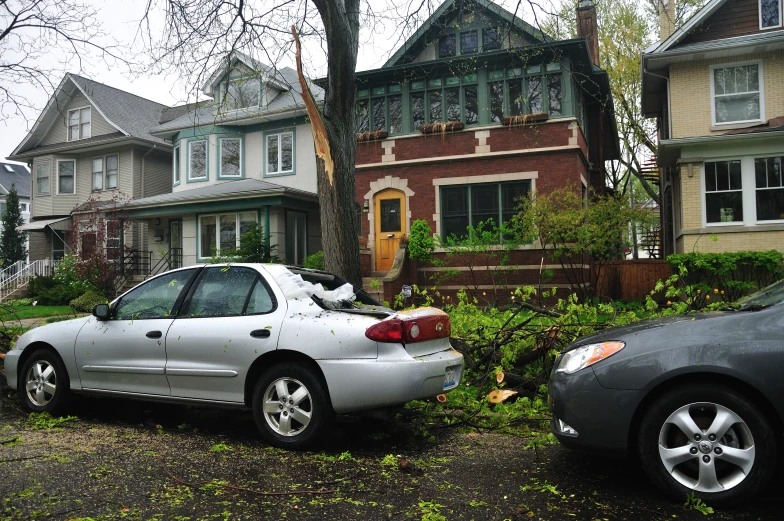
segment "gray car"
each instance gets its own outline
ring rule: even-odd
[[[19,391],[26,406],[33,411],[63,412],[72,393],[78,393],[184,403],[195,403],[252,409],[259,430],[270,443],[281,447],[300,448],[320,438],[334,414],[360,413],[399,406],[411,400],[431,398],[458,386],[463,370],[463,356],[451,348],[449,338],[451,327],[448,315],[434,308],[405,313],[385,308],[360,289],[329,273],[268,264],[234,264],[189,267],[161,274],[128,291],[110,305],[97,305],[92,316],[35,328],[22,335],[4,359],[8,386]]]
[[[769,482],[775,472],[784,416],[784,280],[746,299],[734,311],[710,312],[652,320],[606,331],[577,341],[558,356],[549,383],[549,397],[552,414],[551,429],[564,446],[593,451],[637,457],[647,475],[660,489],[680,500],[692,492],[710,505],[723,506],[749,499]]]

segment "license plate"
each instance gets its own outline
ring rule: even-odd
[[[451,367],[446,369],[444,378],[444,382],[443,389],[450,388],[456,386],[457,382],[457,378],[458,372],[455,367]]]

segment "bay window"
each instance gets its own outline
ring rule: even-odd
[[[49,195],[50,191],[49,185],[50,171],[50,163],[47,161],[43,161],[39,162],[36,162],[36,195]]]
[[[88,138],[91,137],[91,107],[85,107],[68,111],[68,117],[67,140],[70,141]]]
[[[220,163],[219,176],[222,178],[238,178],[242,176],[242,138],[220,138],[219,142],[220,156]]]
[[[181,150],[179,145],[174,147],[173,154],[173,184],[176,185],[180,183],[180,168],[181,164],[180,151]]]
[[[266,135],[265,140],[266,164],[266,175],[290,174],[294,172],[294,131],[287,131],[278,133]]]
[[[75,194],[75,184],[74,180],[75,176],[75,160],[57,160],[58,180],[58,194]]]
[[[761,63],[753,63],[722,67],[712,67],[711,81],[713,98],[713,124],[724,124],[760,121],[762,117],[762,78]]]
[[[189,180],[204,180],[208,179],[207,160],[207,140],[197,140],[188,143],[188,176]]]
[[[199,255],[202,259],[214,256],[230,256],[239,246],[242,235],[258,224],[257,212],[253,211],[232,213],[210,215],[203,215],[199,217]]]

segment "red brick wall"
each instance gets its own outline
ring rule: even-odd
[[[489,130],[490,134],[486,141],[492,152],[535,149],[569,145],[569,139],[573,136],[573,132],[569,127],[573,120],[520,127],[496,127],[488,129],[470,129],[442,134],[428,135],[398,139],[390,138],[396,142],[391,151],[397,161],[410,160],[449,156],[474,154],[479,141],[475,133],[479,130]],[[380,163],[385,152],[381,145],[381,141],[359,143],[357,147],[357,165]],[[586,155],[588,150],[584,139],[579,138],[578,142]]]
[[[578,189],[580,185],[580,175],[588,177],[585,164],[577,151],[568,151],[511,157],[493,157],[477,159],[469,159],[438,163],[370,168],[356,170],[356,195],[358,203],[363,204],[365,195],[370,189],[370,183],[388,176],[398,177],[407,180],[409,188],[416,194],[410,198],[411,220],[426,219],[434,231],[436,229],[434,219],[436,191],[432,179],[482,175],[537,171],[536,189],[541,194],[570,183]],[[363,236],[368,236],[370,230],[367,215],[363,214],[362,225]]]

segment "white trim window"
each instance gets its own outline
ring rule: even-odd
[[[258,223],[258,214],[254,211],[233,213],[205,215],[199,216],[199,257],[203,259],[215,256],[223,256],[230,255],[240,246],[240,237]]]
[[[717,224],[723,225],[735,223],[743,223],[744,219],[743,212],[743,190],[741,160],[706,162],[704,166],[704,190],[706,225]]]
[[[75,194],[75,160],[57,160],[58,184],[58,194]]]
[[[118,187],[119,158],[117,154],[105,156],[106,172],[106,189],[114,189]]]
[[[782,5],[784,2],[781,0],[759,0],[759,17],[760,29],[769,29],[782,27]]]
[[[49,161],[36,162],[36,195],[50,195],[50,190],[49,180],[50,178],[50,165]]]
[[[88,106],[68,111],[68,127],[67,132],[68,141],[72,141],[91,137],[91,107]]]
[[[189,179],[196,180],[202,180],[207,178],[207,140],[199,140],[197,141],[192,141],[188,143],[189,159],[189,171],[188,173]]]
[[[97,191],[105,189],[113,189],[117,188],[118,184],[119,156],[116,154],[106,156],[92,159],[92,190]]]
[[[762,121],[764,112],[763,75],[761,62],[750,63],[727,66],[711,66],[711,81],[713,124],[718,125]]]
[[[290,173],[294,172],[294,147],[293,143],[295,134],[291,131],[275,134],[270,134],[265,137],[266,149],[266,173],[271,175]]]
[[[221,138],[219,146],[220,150],[220,177],[234,177],[238,178],[242,176],[242,140],[239,138]]]
[[[181,164],[180,149],[181,151],[180,145],[174,146],[173,155],[173,184],[180,184],[180,172]]]
[[[784,220],[784,157],[768,157],[766,158],[755,158],[756,215],[758,221],[779,221]]]
[[[100,158],[94,158],[92,161],[92,190],[95,191],[104,189],[103,188],[104,160],[101,156]]]

